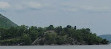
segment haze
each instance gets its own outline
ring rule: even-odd
[[[93,32],[97,34],[97,35],[106,34],[110,34],[111,25],[110,20],[111,22],[111,0],[0,0],[0,13],[7,17],[14,22],[19,25],[23,25],[24,23],[24,25],[33,26],[38,26],[43,27],[51,25],[58,26],[67,26],[65,25],[77,26],[77,28],[90,28],[92,31]]]

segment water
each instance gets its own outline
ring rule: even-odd
[[[78,45],[75,45],[71,46],[0,46],[0,49],[111,49],[111,45],[90,45],[78,46],[80,45],[76,46]]]

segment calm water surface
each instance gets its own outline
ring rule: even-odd
[[[71,46],[0,46],[0,49],[111,49],[111,44],[109,45],[89,45],[79,46],[75,45]]]

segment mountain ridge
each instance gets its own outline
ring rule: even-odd
[[[5,28],[14,27],[19,26],[13,22],[9,19],[1,14],[0,15],[0,28]]]

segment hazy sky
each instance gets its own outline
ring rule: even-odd
[[[63,26],[70,25],[75,26],[75,25],[79,28],[89,28],[93,31],[92,32],[99,34],[97,35],[106,34],[111,34],[111,21],[110,23],[111,19],[111,0],[0,0],[0,13],[1,13],[17,24],[19,25],[23,25],[24,24],[30,26],[40,26],[44,27],[45,26],[49,26],[51,24],[55,26],[61,26],[59,25]]]

